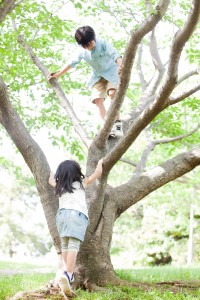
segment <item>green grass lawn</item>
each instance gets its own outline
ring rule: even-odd
[[[200,280],[200,266],[186,267],[161,266],[163,267],[154,267],[137,269],[129,270],[118,270],[117,274],[121,278],[131,281],[153,282],[173,281],[182,280],[186,281],[195,280]]]
[[[183,281],[188,283],[193,282],[200,281],[200,276],[199,267],[192,267],[188,268],[184,267],[178,268],[168,266],[170,267],[162,267],[146,268],[127,270],[120,270],[116,271],[117,275],[121,278],[130,282],[140,282],[141,286],[145,282],[156,284],[150,287],[152,288],[141,289],[137,287],[107,287],[106,292],[95,292],[91,293],[80,290],[76,291],[77,295],[76,299],[85,300],[130,300],[134,299],[143,300],[158,300],[185,299],[189,300],[196,299],[194,300],[200,299],[200,289],[198,288],[193,289],[178,287],[175,291],[170,288],[170,286],[165,286],[164,290],[158,289],[156,283],[160,282]],[[6,262],[0,261],[0,300],[4,300],[21,291],[30,291],[44,287],[48,282],[48,281],[54,277],[54,273],[42,273],[43,266],[38,267],[37,265]],[[7,270],[14,272],[19,271],[24,273],[16,274],[7,275]]]

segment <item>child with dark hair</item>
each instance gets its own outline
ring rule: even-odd
[[[91,176],[87,177],[83,175],[79,164],[72,160],[66,160],[59,164],[55,174],[55,176],[51,171],[49,179],[49,184],[55,187],[55,193],[59,198],[59,208],[56,217],[56,223],[61,240],[62,256],[64,272],[59,281],[59,285],[62,291],[68,296],[72,296],[71,284],[74,280],[74,271],[77,254],[79,250],[80,244],[84,239],[84,238],[88,223],[88,212],[84,188],[102,175],[102,158],[98,163],[95,171]]]
[[[82,46],[84,48],[88,48],[90,44],[91,41],[96,41],[95,33],[93,29],[89,26],[85,26],[78,28],[75,33],[75,39],[78,45]]]
[[[118,78],[121,71],[122,58],[113,47],[106,41],[101,40],[97,38],[94,30],[89,26],[82,26],[77,29],[75,33],[75,39],[77,43],[81,48],[71,61],[60,71],[56,73],[51,73],[48,77],[49,79],[53,78],[57,78],[64,74],[74,67],[84,59],[92,68],[92,75],[88,83],[89,86],[92,87],[92,103],[96,104],[99,110],[100,116],[104,121],[106,114],[106,110],[104,105],[104,101],[107,94],[112,101],[114,98],[118,82]],[[118,113],[116,122],[112,130],[111,135],[119,137],[123,136],[122,124]]]

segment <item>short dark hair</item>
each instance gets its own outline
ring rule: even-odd
[[[74,182],[78,181],[83,189],[82,181],[85,176],[82,174],[80,165],[75,161],[73,160],[66,160],[59,164],[54,177],[56,182],[55,190],[55,194],[59,196],[59,197],[63,194],[67,192],[69,193],[73,193],[74,187],[72,186],[73,182]]]
[[[83,26],[81,27],[80,27],[76,30],[75,35],[75,39],[76,41],[79,45],[87,47],[92,40],[96,41],[94,40],[96,40],[95,33],[95,31],[89,26]]]

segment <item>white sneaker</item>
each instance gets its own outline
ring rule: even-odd
[[[109,135],[109,137],[111,137],[115,138],[116,137],[115,134],[116,129],[114,125]]]
[[[67,296],[71,297],[73,295],[73,291],[72,291],[69,279],[69,277],[64,274],[60,277],[59,284],[59,286],[62,292]]]
[[[115,136],[118,137],[122,137],[123,135],[122,122],[120,121],[116,121],[114,125],[115,127]]]

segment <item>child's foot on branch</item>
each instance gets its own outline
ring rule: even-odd
[[[113,137],[114,138],[118,137],[118,138],[123,136],[122,122],[120,120],[116,120],[111,131],[109,135],[109,137]]]
[[[118,137],[122,137],[123,135],[122,122],[120,120],[116,120],[114,125],[115,127],[115,136]]]

